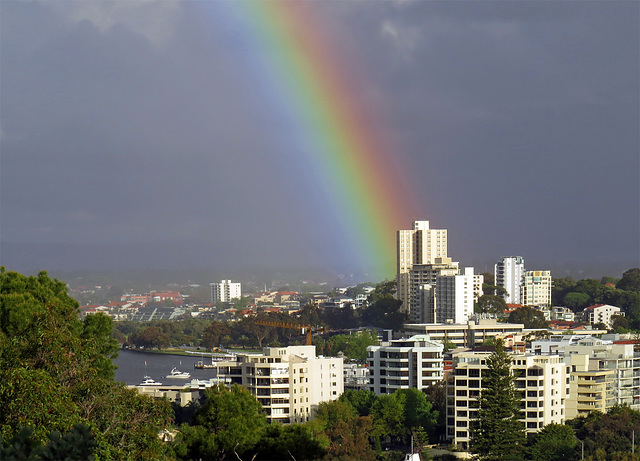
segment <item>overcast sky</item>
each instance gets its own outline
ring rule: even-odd
[[[224,1],[5,1],[1,2],[0,112],[1,264],[20,271],[116,268],[184,268],[315,267],[366,274],[371,270],[342,246],[341,226],[330,213],[326,197],[312,186],[307,164],[283,145],[287,127],[270,122],[270,105],[255,88],[260,75],[251,75],[241,26],[226,19]],[[354,90],[379,108],[419,213],[415,218],[449,230],[449,253],[453,259],[485,271],[501,256],[522,255],[529,269],[555,269],[558,276],[574,267],[600,266],[604,276],[640,265],[639,1],[344,1],[313,2],[320,21],[351,58],[349,73],[360,77]]]

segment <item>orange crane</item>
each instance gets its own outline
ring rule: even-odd
[[[299,330],[302,335],[306,335],[306,345],[312,345],[312,333],[315,332],[324,331],[324,328],[319,328],[315,329],[310,325],[302,325],[284,322],[271,321],[261,320],[254,320],[254,324],[283,328]]]

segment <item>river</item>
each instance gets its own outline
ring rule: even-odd
[[[180,371],[191,373],[191,378],[200,379],[209,379],[216,376],[216,369],[195,369],[194,365],[201,360],[205,363],[210,363],[210,357],[204,357],[197,355],[189,356],[160,354],[129,350],[121,350],[118,357],[113,361],[117,367],[115,379],[121,382],[132,385],[140,384],[145,376],[149,376],[156,381],[166,384],[172,383],[179,384],[188,382],[188,380],[178,379],[164,379],[174,367]]]

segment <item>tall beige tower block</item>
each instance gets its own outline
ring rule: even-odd
[[[436,258],[447,258],[447,229],[429,229],[429,221],[414,221],[412,230],[399,230],[397,233],[397,298],[403,302],[402,310],[408,311],[409,307],[411,294],[410,285],[410,277],[409,273],[415,264],[433,264]]]

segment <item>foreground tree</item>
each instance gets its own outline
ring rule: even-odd
[[[176,454],[180,459],[214,459],[223,460],[229,457],[235,457],[245,453],[251,453],[250,458],[255,456],[256,447],[262,436],[267,424],[260,403],[243,387],[234,384],[230,389],[221,384],[205,390],[205,402],[196,412],[194,420],[195,426],[181,425],[181,434],[174,446]]]
[[[471,430],[471,451],[479,456],[483,460],[516,460],[522,458],[522,451],[525,439],[524,424],[519,420],[520,410],[520,399],[514,385],[515,377],[511,371],[511,359],[505,350],[503,340],[497,340],[495,350],[487,359],[487,369],[483,371],[482,391],[479,400],[478,418]]]
[[[66,285],[42,272],[36,277],[29,277],[0,268],[0,438],[11,441],[23,426],[31,428],[30,440],[45,445],[49,433],[68,434],[79,422],[90,428],[96,443],[95,452],[97,458],[107,459],[162,458],[166,450],[156,434],[170,423],[170,408],[166,403],[153,401],[114,381],[114,367],[112,360],[117,354],[119,344],[112,338],[112,320],[102,315],[91,315],[79,321],[77,302],[68,296]]]

